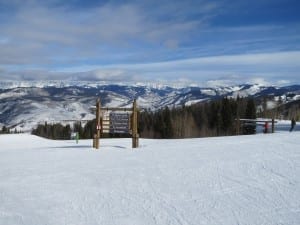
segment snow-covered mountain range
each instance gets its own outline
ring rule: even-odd
[[[279,99],[284,102],[300,99],[300,85],[284,87],[268,87],[260,85],[243,85],[228,87],[205,88],[197,87],[190,87],[178,88],[159,85],[136,85],[116,84],[70,83],[57,82],[0,82],[0,126],[5,125],[11,127],[15,127],[19,130],[30,130],[39,123],[48,122],[61,122],[67,120],[89,120],[95,118],[90,108],[95,105],[96,98],[100,97],[103,106],[112,107],[120,106],[123,107],[131,107],[132,100],[137,99],[139,108],[147,108],[156,109],[167,106],[172,107],[195,104],[196,103],[221,98],[225,96],[231,97],[235,97],[239,96],[243,97],[252,96],[256,98],[267,96],[275,101]]]

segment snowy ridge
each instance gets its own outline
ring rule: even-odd
[[[103,106],[110,107],[130,107],[132,103],[133,99],[137,99],[139,107],[156,110],[165,107],[176,107],[185,105],[189,105],[221,98],[226,96],[231,98],[251,96],[255,98],[260,98],[264,96],[270,96],[266,107],[270,108],[275,107],[277,101],[288,102],[298,100],[300,95],[300,85],[296,86],[276,88],[274,87],[266,87],[259,85],[244,85],[229,87],[205,88],[196,87],[174,88],[165,86],[157,88],[147,86],[106,84],[105,85],[93,84],[94,86],[83,83],[77,85],[64,86],[67,84],[46,82],[42,83],[21,83],[15,82],[18,87],[7,89],[0,89],[0,123],[10,127],[25,131],[29,131],[39,123],[47,122],[60,122],[66,120],[89,120],[95,117],[90,110],[90,107],[95,105],[96,98],[100,97]],[[23,85],[26,87],[19,87]]]
[[[278,224],[299,225],[300,206],[300,155],[299,148],[300,132],[284,132],[275,134],[175,140],[162,140],[140,139],[140,148],[132,150],[130,139],[102,139],[100,151],[91,150],[91,140],[80,140],[78,145],[73,141],[52,141],[29,135],[0,135],[0,191],[0,224],[6,225],[33,224],[42,224],[53,225],[62,224],[101,225],[141,225],[197,225],[201,224],[218,225],[231,225],[236,224],[245,225]]]

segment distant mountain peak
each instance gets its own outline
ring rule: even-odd
[[[0,124],[10,126],[15,126],[20,129],[25,130],[29,130],[40,122],[48,121],[57,122],[67,120],[82,120],[93,119],[94,115],[88,109],[94,105],[97,98],[100,97],[103,105],[117,107],[117,106],[130,107],[133,99],[137,99],[139,107],[154,109],[158,109],[167,106],[174,107],[195,104],[200,102],[223,98],[224,97],[236,98],[237,96],[246,97],[260,98],[264,96],[270,96],[276,100],[280,99],[286,102],[296,100],[300,97],[300,85],[296,85],[285,87],[268,87],[257,84],[252,85],[247,84],[214,88],[210,87],[203,88],[196,86],[189,86],[180,88],[163,85],[154,86],[140,83],[135,85],[123,84],[106,84],[83,82],[68,82],[52,81],[16,82],[12,81],[6,82],[2,81],[0,84]]]

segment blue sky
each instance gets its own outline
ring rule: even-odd
[[[0,0],[0,80],[73,80],[119,82],[157,82],[181,84],[196,84],[202,86],[229,85],[244,83],[259,83],[269,85],[282,85],[299,84],[300,58],[300,2],[296,0],[243,0],[239,1],[219,0],[214,1],[200,0],[121,1],[63,0]]]

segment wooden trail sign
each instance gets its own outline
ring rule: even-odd
[[[130,115],[127,113],[121,113],[111,112],[109,115],[109,133],[130,133]]]
[[[94,135],[93,144],[93,148],[99,149],[100,145],[100,137],[102,133],[109,133],[113,134],[120,133],[125,134],[127,133],[132,135],[132,148],[137,148],[139,145],[138,124],[137,115],[138,113],[136,100],[134,100],[132,108],[111,107],[101,107],[100,99],[98,99],[96,103],[96,130]]]

